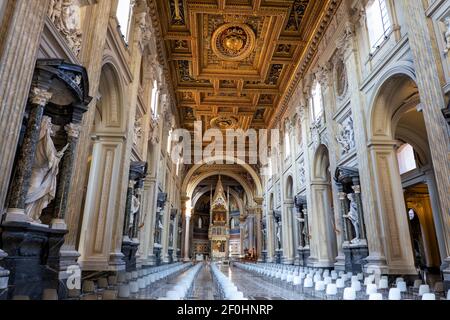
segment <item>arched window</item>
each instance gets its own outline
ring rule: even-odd
[[[152,113],[153,113],[153,116],[156,116],[157,114],[158,96],[158,89],[157,84],[158,84],[156,80],[154,80],[151,95],[151,101],[150,101]]]
[[[311,109],[312,121],[315,122],[319,120],[322,117],[323,113],[323,106],[322,89],[320,84],[317,80],[312,90],[311,105]]]
[[[291,155],[291,148],[290,133],[287,125],[285,132],[285,139],[284,143],[285,151],[285,158],[289,158]]]
[[[198,228],[201,229],[202,229],[203,225],[203,221],[201,217],[199,217],[198,222]]]
[[[392,30],[392,26],[388,11],[387,6],[386,0],[370,0],[366,7],[366,12],[368,33],[369,41],[371,48],[371,53],[378,49],[381,44],[386,40]]]
[[[399,167],[400,172],[401,176],[403,174],[411,171],[417,169],[417,164],[415,156],[413,147],[409,144],[405,143],[397,150],[397,156]]]
[[[132,14],[132,4],[131,0],[118,0],[118,5],[116,13],[116,15],[122,35],[127,43],[128,43],[129,37],[129,32]]]

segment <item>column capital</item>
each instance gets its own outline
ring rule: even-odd
[[[347,199],[347,194],[344,192],[339,192],[339,198],[340,200],[344,200]]]
[[[81,125],[72,123],[69,123],[64,127],[66,132],[67,132],[68,137],[78,139],[80,134],[81,129]]]
[[[352,186],[352,188],[356,194],[360,194],[361,192],[361,186],[359,185],[356,185]]]
[[[33,105],[46,106],[48,102],[49,102],[53,95],[52,93],[45,89],[44,89],[37,87],[33,87],[31,90],[29,100],[30,98],[30,101]]]

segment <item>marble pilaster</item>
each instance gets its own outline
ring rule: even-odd
[[[1,37],[2,46],[0,56],[0,135],[3,139],[0,145],[0,169],[3,174],[0,177],[0,215],[2,215],[9,184],[22,122],[31,81],[33,76],[36,57],[38,48],[46,17],[47,7],[49,0],[35,1],[17,0],[14,5],[6,5],[4,14],[10,16],[7,22],[8,26],[3,29],[5,32]]]
[[[442,110],[446,105],[442,90],[442,84],[439,77],[438,65],[431,36],[434,32],[431,28],[432,24],[428,20],[423,1],[418,0],[401,0],[401,8],[409,14],[404,16],[408,32],[408,38],[410,46],[414,59],[415,69],[417,76],[417,83],[421,102],[423,106],[423,113],[427,129],[428,138],[435,174],[437,189],[441,210],[443,235],[445,235],[445,242],[439,245],[446,247],[446,259],[447,265],[444,269],[444,277],[448,287],[450,284],[450,198],[448,195],[450,188],[450,175],[449,154],[450,139],[446,120],[442,115]]]

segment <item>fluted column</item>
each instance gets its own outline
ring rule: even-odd
[[[2,139],[0,146],[0,187],[0,216],[7,194],[16,150],[27,99],[29,94],[29,87],[34,71],[35,62],[48,6],[48,0],[37,1],[21,0],[16,0],[5,7],[4,17],[10,16],[10,19],[3,19],[3,23],[9,24],[3,28],[4,32],[0,37],[0,135]]]

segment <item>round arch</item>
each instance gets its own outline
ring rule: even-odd
[[[286,195],[285,193],[286,199],[293,200],[294,196],[294,187],[293,178],[290,174],[286,179]]]
[[[214,171],[210,172],[206,172],[200,175],[190,182],[185,193],[188,198],[192,199],[193,195],[194,192],[197,186],[204,180],[212,176],[219,175],[227,176],[234,179],[241,184],[241,185],[246,193],[248,199],[252,201],[253,201],[254,195],[251,190],[251,188],[245,180],[239,175],[235,173],[227,171],[222,172],[220,171]],[[191,203],[192,205],[192,201],[191,199]]]
[[[243,167],[251,176],[255,184],[256,188],[256,192],[255,197],[262,197],[263,193],[262,183],[259,176],[253,167],[241,160],[235,157],[225,156],[216,156],[204,160],[199,164],[194,165],[188,172],[183,182],[182,189],[182,194],[189,194],[188,189],[191,182],[190,180],[194,175],[201,167],[215,162],[219,163],[220,162],[231,163],[239,165]]]
[[[416,75],[413,64],[407,61],[402,61],[395,66],[389,69],[382,75],[370,100],[370,111],[369,109],[370,120],[368,124],[369,135],[372,139],[377,138],[388,138],[393,136],[393,118],[398,118],[398,112],[401,107],[413,107],[413,104],[417,105],[420,101],[417,95]],[[408,98],[410,106],[405,106],[405,98]],[[415,90],[409,91],[414,86]],[[395,116],[397,112],[397,117]]]

